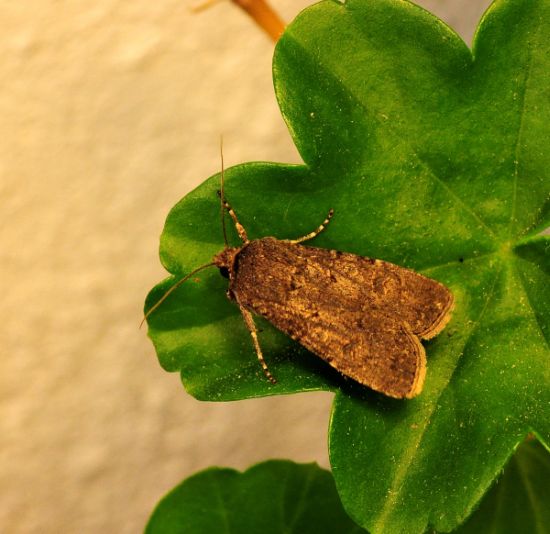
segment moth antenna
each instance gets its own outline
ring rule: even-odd
[[[225,222],[225,208],[224,185],[224,168],[223,145],[223,136],[220,136],[220,148],[221,170],[221,183],[220,194],[221,216],[223,234],[225,246],[227,249],[228,245],[227,234]]]
[[[215,262],[212,262],[201,266],[194,270],[176,283],[164,293],[164,294],[148,311],[144,316],[138,328],[141,328],[143,324],[147,319],[166,299],[170,294],[182,284],[195,274],[200,271],[208,267],[215,266]]]

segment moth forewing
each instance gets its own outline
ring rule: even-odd
[[[230,288],[242,306],[266,318],[274,325],[344,374],[362,384],[393,397],[413,397],[421,391],[426,371],[425,353],[414,329],[407,320],[419,314],[413,325],[423,331],[433,322],[437,322],[448,307],[449,297],[438,304],[431,302],[422,304],[420,288],[431,288],[434,283],[438,292],[443,288],[442,297],[450,293],[440,284],[409,270],[384,262],[337,251],[307,247],[271,238],[264,238],[250,242],[235,258],[235,272]]]
[[[441,312],[439,316],[429,328],[418,334],[421,339],[428,340],[436,336],[446,327],[452,316],[452,312],[454,308],[454,298],[451,292],[446,287],[441,284],[438,284],[443,288],[442,290],[446,291],[448,296],[446,300],[443,299],[440,301],[441,305]]]

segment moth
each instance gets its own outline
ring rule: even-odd
[[[426,371],[426,355],[420,340],[433,338],[444,328],[450,319],[454,301],[452,293],[442,284],[406,268],[383,261],[340,251],[304,246],[304,242],[311,240],[324,230],[333,216],[333,209],[318,228],[304,236],[290,240],[281,240],[271,237],[250,240],[246,231],[224,196],[222,163],[221,212],[225,246],[209,263],[196,269],[171,287],[147,313],[145,319],[182,283],[204,268],[215,266],[229,281],[227,295],[239,308],[251,336],[258,360],[268,380],[277,383],[264,360],[253,315],[259,315],[343,374],[363,385],[393,398],[412,398],[422,391]],[[229,213],[242,244],[237,247],[228,246],[224,213]]]

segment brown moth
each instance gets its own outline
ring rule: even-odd
[[[421,393],[426,371],[426,355],[420,339],[429,339],[437,335],[449,321],[453,305],[453,295],[444,285],[408,269],[386,262],[349,253],[306,246],[300,244],[313,238],[323,231],[333,215],[333,209],[318,228],[305,236],[292,240],[280,240],[272,237],[250,240],[233,210],[224,198],[222,169],[222,188],[220,192],[225,247],[209,264],[201,266],[174,285],[147,313],[147,318],[174,289],[201,269],[211,266],[218,267],[222,275],[229,279],[228,297],[238,305],[253,341],[257,356],[266,376],[272,383],[276,383],[264,360],[252,313],[263,316],[272,324],[328,363],[344,375],[372,389],[394,398],[411,398]],[[240,247],[230,247],[227,242],[223,215],[227,209],[242,243]]]

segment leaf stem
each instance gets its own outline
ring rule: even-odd
[[[284,23],[279,16],[273,9],[266,0],[232,0],[232,2],[245,11],[271,38],[275,42],[277,42],[285,27]]]

